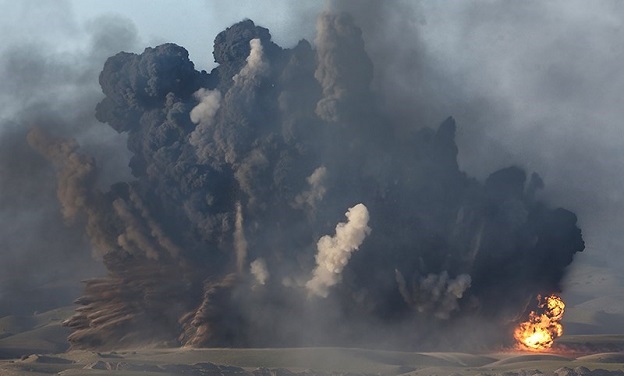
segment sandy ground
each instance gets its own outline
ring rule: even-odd
[[[265,376],[362,375],[402,375],[409,376],[434,375],[438,376],[481,375],[529,376],[541,374],[563,376],[589,375],[594,376],[624,375],[624,335],[584,335],[564,336],[557,341],[557,349],[543,353],[508,351],[478,354],[446,352],[404,352],[341,348],[238,349],[136,349],[113,352],[67,351],[66,331],[59,323],[73,311],[69,307],[30,316],[9,316],[0,319],[0,375],[121,375],[164,376],[168,375]]]
[[[524,376],[541,374],[563,376],[588,375],[592,376],[613,375],[624,375],[624,353],[600,353],[585,355],[578,355],[558,353],[539,353],[505,352],[486,354],[446,353],[417,353],[377,351],[341,348],[304,348],[298,349],[143,349],[101,353],[86,351],[74,351],[52,355],[40,355],[34,354],[18,359],[0,361],[0,375],[151,375],[155,376],[174,375],[222,375],[285,376],[297,374],[309,376],[314,375],[438,375],[487,375]]]

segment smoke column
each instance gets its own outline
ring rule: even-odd
[[[327,297],[328,293],[328,288],[339,282],[341,273],[346,266],[353,252],[357,251],[371,230],[367,225],[369,220],[369,214],[367,208],[362,204],[358,204],[350,209],[345,214],[349,221],[345,223],[339,223],[336,227],[336,234],[332,237],[327,235],[320,238],[317,244],[318,252],[316,256],[316,261],[317,265],[313,272],[313,278],[306,283],[306,288],[313,294],[323,297]]]
[[[234,245],[236,253],[236,259],[237,269],[239,273],[242,273],[244,267],[246,262],[247,254],[247,242],[245,238],[244,230],[243,225],[243,217],[241,204],[237,202],[236,207],[236,214],[234,234]]]
[[[210,72],[196,70],[184,48],[170,43],[144,49],[142,53],[119,52],[107,59],[98,78],[104,96],[95,107],[96,119],[127,137],[128,163],[132,176],[105,188],[96,184],[99,174],[94,159],[70,137],[51,136],[34,129],[28,139],[32,147],[55,166],[62,214],[83,227],[107,272],[104,276],[87,280],[74,316],[64,322],[72,331],[69,340],[73,348],[110,348],[142,345],[195,346],[378,345],[422,349],[500,345],[513,338],[505,335],[534,297],[560,291],[565,269],[584,245],[575,213],[548,205],[535,193],[544,185],[538,174],[513,166],[494,171],[481,182],[461,171],[457,163],[456,124],[452,116],[430,124],[421,118],[398,116],[376,90],[380,86],[359,27],[348,13],[328,12],[319,15],[314,45],[304,39],[288,50],[274,43],[268,30],[246,19],[216,35],[213,54],[217,66]]]

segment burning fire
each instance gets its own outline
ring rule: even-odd
[[[521,348],[526,350],[535,351],[539,351],[548,349],[553,345],[553,341],[563,334],[563,327],[560,322],[563,316],[565,305],[561,298],[555,295],[543,297],[538,294],[538,310],[531,312],[527,321],[520,323],[514,332],[514,336]]]

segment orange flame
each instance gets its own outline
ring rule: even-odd
[[[514,331],[514,337],[518,342],[519,347],[526,350],[535,351],[539,351],[549,349],[553,344],[554,340],[563,334],[563,327],[560,321],[564,313],[565,305],[561,298],[555,295],[543,297],[538,294],[538,311],[531,311],[528,321],[520,323]]]

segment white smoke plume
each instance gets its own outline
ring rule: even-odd
[[[439,319],[449,319],[452,312],[459,309],[459,302],[466,290],[470,287],[472,280],[469,274],[460,274],[454,279],[449,277],[448,272],[444,271],[439,274],[430,273],[425,277],[413,281],[411,293],[408,287],[405,279],[401,272],[395,269],[395,275],[399,290],[406,303],[412,306],[420,313],[432,314]]]
[[[294,204],[295,208],[302,208],[307,207],[313,210],[316,208],[316,204],[322,200],[327,190],[325,186],[325,182],[327,177],[327,170],[325,166],[319,167],[306,179],[310,187],[310,189],[303,192],[296,196]]]
[[[243,220],[242,207],[240,201],[236,205],[236,217],[234,233],[234,244],[236,255],[237,271],[238,269],[239,274],[242,274],[247,256],[247,241],[245,237],[243,226]]]
[[[270,276],[265,260],[263,258],[259,258],[250,263],[250,272],[254,277],[258,285],[265,285],[268,280]]]
[[[267,73],[269,69],[268,63],[264,57],[263,47],[260,39],[256,38],[249,41],[249,43],[251,48],[250,53],[246,60],[247,64],[241,69],[241,71],[232,78],[237,86],[247,86],[250,84],[256,85],[257,81],[257,77],[261,76]]]
[[[345,214],[348,220],[346,223],[339,223],[336,227],[336,233],[333,237],[328,235],[321,237],[317,243],[318,252],[316,256],[317,267],[313,270],[313,277],[306,283],[306,287],[310,293],[321,297],[327,297],[329,292],[328,288],[336,284],[340,281],[342,271],[348,263],[351,256],[360,246],[371,230],[368,226],[369,216],[368,210],[366,206],[360,203],[349,209]]]
[[[190,115],[191,121],[196,124],[205,123],[211,123],[221,104],[221,93],[217,90],[210,90],[203,88],[201,88],[194,93],[194,97],[200,102],[191,110]],[[192,132],[191,137],[194,136]]]
[[[189,143],[194,146],[196,150],[196,154],[200,161],[204,162],[208,159],[209,151],[206,149],[209,147],[210,129],[214,121],[215,116],[221,105],[222,95],[218,90],[209,90],[202,88],[193,94],[199,102],[190,112],[190,118],[193,123],[198,124],[194,131],[189,135]]]

